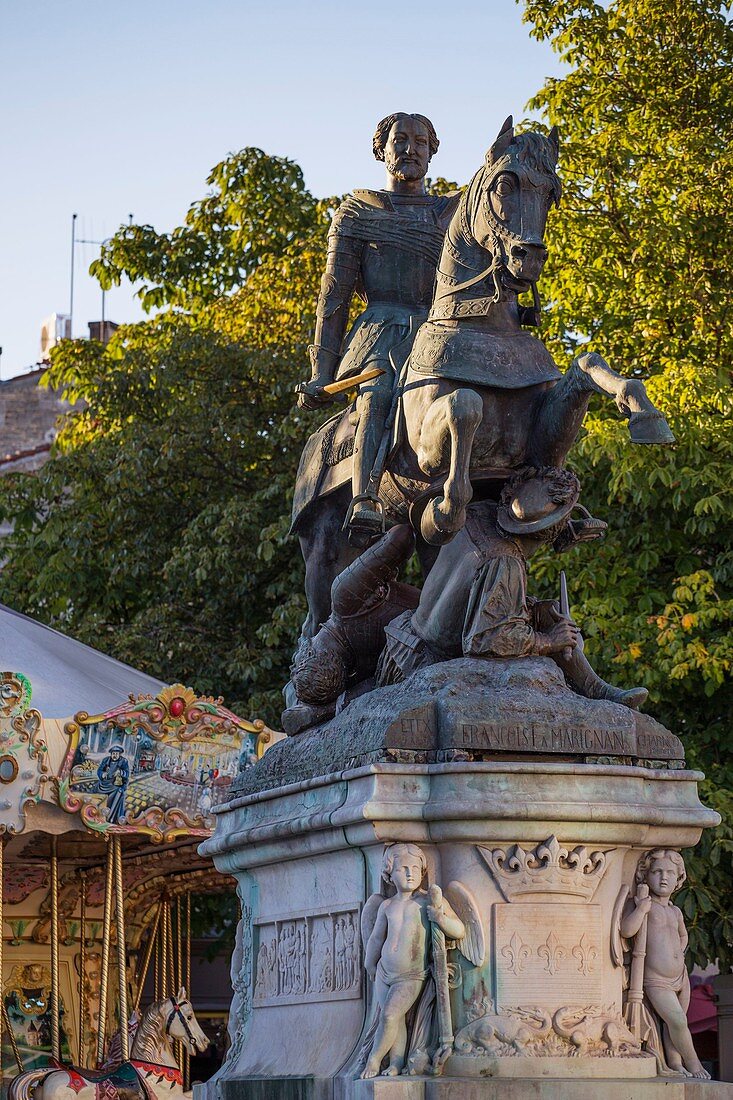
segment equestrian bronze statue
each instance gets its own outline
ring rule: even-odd
[[[381,218],[360,215],[360,197],[346,200],[335,219],[321,294],[312,381],[299,388],[301,403],[325,404],[327,382],[378,366],[385,372],[362,387],[353,405],[326,422],[306,443],[296,481],[292,528],[299,535],[305,561],[308,614],[303,629],[299,655],[331,615],[331,586],[368,543],[398,523],[411,526],[424,577],[429,577],[444,547],[463,530],[471,501],[498,502],[505,484],[524,471],[535,471],[541,485],[545,471],[562,471],[594,393],[610,396],[628,422],[633,444],[673,443],[671,431],[640,380],[621,377],[596,353],[581,353],[563,374],[540,339],[528,330],[540,322],[538,283],[548,253],[544,239],[548,211],[560,198],[557,131],[516,133],[509,117],[464,192],[430,208],[433,221],[428,235],[424,218],[396,214],[394,194],[427,200],[422,189],[434,132],[423,116],[393,115],[378,127],[375,150],[418,149],[405,190],[369,193],[369,210],[380,210]],[[363,295],[367,306],[341,344],[352,290]],[[424,309],[429,269],[437,252],[430,308]],[[397,171],[399,158],[390,150],[387,172]],[[531,295],[531,306],[518,302],[525,292]],[[289,706],[300,698],[290,686]],[[401,236],[390,239],[383,225]],[[571,637],[563,649],[578,645]]]

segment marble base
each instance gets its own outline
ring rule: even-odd
[[[222,1082],[221,1100],[733,1100],[733,1084],[676,1078],[645,1080],[576,1078],[528,1080],[502,1078],[477,1080],[438,1078],[411,1078],[401,1077],[396,1079],[378,1078],[371,1081],[353,1081],[307,1078],[276,1078],[244,1079]],[[198,1085],[193,1100],[202,1100],[197,1091]]]
[[[479,1057],[454,1054],[447,1061],[444,1072],[446,1078],[455,1077],[481,1079],[497,1077],[505,1078],[544,1079],[578,1078],[593,1079],[613,1077],[619,1079],[636,1079],[655,1078],[657,1074],[656,1059],[648,1055],[609,1058],[559,1057],[521,1057]]]
[[[703,828],[718,824],[718,815],[702,806],[696,790],[701,773],[620,765],[525,759],[411,764],[378,763],[233,797],[216,811],[218,829],[200,849],[237,881],[242,914],[232,968],[234,995],[230,1020],[231,1046],[224,1066],[198,1100],[359,1100],[373,1097],[411,1100],[556,1099],[646,1100],[660,1095],[670,1100],[733,1100],[733,1088],[649,1077],[657,1065],[652,1057],[628,1057],[623,1045],[608,1045],[602,1020],[622,1021],[625,971],[614,951],[620,893],[632,887],[639,855],[653,847],[680,849],[695,845]],[[474,900],[486,946],[484,963],[475,966],[453,951],[459,978],[450,995],[454,1034],[478,1019],[500,1019],[485,1048],[457,1046],[441,1078],[360,1079],[364,1042],[374,1018],[373,988],[362,970],[361,912],[370,895],[380,892],[384,846],[399,841],[420,845],[428,861],[427,881],[447,888],[458,881]],[[590,1025],[581,1051],[570,1041],[572,1008],[587,1012]],[[542,1034],[515,1030],[528,1009],[544,1022]]]

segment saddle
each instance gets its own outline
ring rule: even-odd
[[[57,1063],[54,1068],[67,1072],[69,1079],[69,1087],[78,1094],[81,1090],[91,1084],[95,1086],[95,1100],[155,1100],[155,1094],[146,1080],[147,1075],[157,1076],[159,1080],[182,1081],[179,1070],[137,1061],[127,1061],[110,1070],[94,1070]]]

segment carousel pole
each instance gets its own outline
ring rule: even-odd
[[[183,985],[183,961],[182,938],[182,901],[180,895],[176,898],[176,936],[177,962],[175,986],[177,997],[177,992]],[[183,1076],[184,1070],[184,1043],[179,1039],[176,1044],[177,1048],[177,1058],[179,1069]]]
[[[167,935],[166,939],[168,948],[166,964],[168,973],[167,982],[168,995],[175,999],[176,992],[174,967],[175,963],[172,920],[171,907],[171,902],[168,898],[166,909],[166,913]]]
[[[159,928],[155,937],[154,958],[154,1001],[157,1003],[161,998],[161,984],[160,980],[161,962],[161,955],[162,923],[159,922]],[[164,903],[161,899],[159,911],[162,915]]]
[[[146,947],[141,969],[138,979],[134,1007],[134,1011],[139,1012],[143,990],[147,976],[152,955],[157,943],[157,935],[161,917],[162,907],[162,901],[158,907]],[[157,955],[156,953],[155,976],[155,990],[154,999],[158,1000],[157,987],[158,982],[157,971]]]
[[[127,977],[126,945],[121,841],[119,836],[115,836],[112,841],[114,861],[115,896],[117,928],[118,983],[119,987],[119,1018],[121,1045],[121,1055],[123,1063],[129,1061],[129,1047]]]
[[[186,892],[185,944],[185,979],[184,983],[189,1001],[192,997],[191,988],[191,897],[190,892]],[[184,1051],[184,1091],[190,1090],[190,1059],[191,1053],[187,1044]]]
[[[162,1000],[165,1000],[169,994],[168,991],[168,931],[169,927],[168,898],[166,897],[163,903],[163,916],[161,934],[161,959],[160,974],[161,980],[160,995]]]
[[[83,869],[80,873],[81,886],[80,891],[80,942],[79,965],[79,1026],[78,1049],[78,1066],[84,1066],[86,1043],[86,1009],[85,986],[86,962],[86,894],[87,878],[86,873]]]
[[[59,931],[58,914],[59,892],[57,838],[54,834],[51,838],[51,857],[50,861],[51,883],[51,1021],[52,1043],[52,1057],[56,1062],[60,1062],[60,1025],[59,998]]]
[[[4,1008],[3,958],[3,947],[4,943],[3,934],[3,898],[4,876],[4,839],[0,837],[0,999]],[[2,1032],[4,1024],[4,1018],[5,1012],[0,1013],[0,1085],[1,1087],[3,1074],[2,1059]]]
[[[101,1068],[104,1060],[104,1054],[108,997],[110,951],[112,898],[113,888],[113,847],[107,840],[105,888],[102,939],[102,952],[100,986],[97,1040],[97,1068]]]
[[[17,1043],[9,1018],[6,1005],[3,997],[2,1010],[2,1019],[9,1036],[15,1062],[19,1073],[24,1071],[23,1063]]]
[[[181,908],[182,904],[180,896],[176,899],[176,922],[177,928],[176,932],[177,938],[177,976],[176,980],[178,988],[184,985],[183,964],[182,923],[182,913]]]
[[[185,985],[190,1000],[191,997],[191,896],[189,891],[186,895],[186,941],[185,964]]]

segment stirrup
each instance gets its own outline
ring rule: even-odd
[[[348,542],[355,547],[364,548],[376,537],[383,535],[386,531],[386,518],[383,501],[369,492],[359,494],[353,498],[347,511],[342,530],[348,533]],[[372,507],[355,511],[357,504],[367,503]]]

